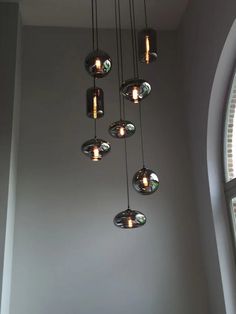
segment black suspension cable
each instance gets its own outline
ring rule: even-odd
[[[92,15],[92,49],[94,52],[95,45],[95,41],[94,26],[94,0],[91,0],[91,5],[92,11],[91,9]]]
[[[142,119],[142,110],[141,106],[142,106],[140,102],[139,105],[139,115],[140,131],[140,136],[141,150],[142,158],[143,168],[145,168],[145,164],[144,151],[144,145],[143,134]]]
[[[146,30],[148,28],[147,17],[147,13],[146,4],[146,0],[144,0],[144,10],[145,22]]]
[[[134,36],[133,20],[132,15],[132,5],[131,0],[129,0],[129,9],[130,17],[131,33],[132,47],[133,61],[134,77],[136,77],[137,76],[136,69],[135,55],[135,51]]]
[[[137,77],[139,77],[139,73],[138,60],[138,51],[137,42],[136,25],[135,11],[134,6],[134,0],[131,0],[132,8],[133,24],[134,41],[134,46],[135,56],[136,72]]]
[[[123,66],[123,47],[122,42],[121,25],[121,15],[120,4],[120,0],[118,0],[118,27],[119,33],[120,51],[120,65],[121,83],[125,82],[124,81]],[[124,97],[122,94],[122,105],[123,117],[125,121],[125,106]]]
[[[115,10],[115,19],[116,37],[116,47],[117,59],[117,63],[118,85],[119,102],[120,114],[120,119],[122,119],[122,110],[121,97],[120,88],[121,82],[120,65],[120,57],[119,50],[120,52],[119,45],[119,41],[118,24],[117,7],[117,0],[114,0]]]
[[[99,43],[98,38],[98,13],[97,4],[97,0],[95,0],[95,21],[96,35],[96,48],[98,51],[98,41]]]
[[[96,120],[98,119],[94,119],[94,137],[96,140],[97,136],[97,125]]]
[[[127,149],[127,140],[125,136],[124,140],[125,156],[125,160],[126,176],[126,180],[127,196],[127,201],[128,209],[130,209],[130,201],[129,186],[129,181],[128,168],[128,164]]]

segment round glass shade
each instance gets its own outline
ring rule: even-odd
[[[159,180],[155,172],[151,170],[146,168],[143,168],[138,171],[137,171],[133,177],[133,186],[136,191],[144,195],[149,195],[153,193],[158,189],[159,185]]]
[[[156,31],[152,29],[143,29],[145,30],[141,30],[138,35],[138,44],[139,56],[139,60],[144,63],[148,64],[155,61],[157,58],[157,48]]]
[[[136,128],[134,124],[130,121],[124,120],[120,120],[113,123],[109,126],[109,132],[112,137],[117,138],[126,138],[132,136],[135,132]]]
[[[101,50],[97,50],[93,51],[86,57],[85,62],[85,67],[88,73],[92,76],[96,78],[101,78],[107,75],[110,71],[112,67],[112,63],[111,59],[107,53]]]
[[[110,143],[105,141],[101,139],[94,138],[94,139],[89,140],[84,143],[81,148],[82,152],[87,156],[93,161],[98,161],[102,159],[111,149],[111,147]]]
[[[144,214],[138,211],[134,210],[132,210],[128,208],[128,209],[124,211],[117,214],[114,219],[114,224],[118,227],[125,229],[132,229],[137,228],[143,226],[146,222],[146,218]]]
[[[126,80],[121,86],[121,91],[124,97],[134,103],[138,103],[143,99],[148,96],[151,91],[151,85],[146,81],[142,79],[128,79],[130,80]]]
[[[103,117],[104,113],[104,94],[102,89],[97,87],[92,87],[87,90],[86,100],[87,102],[87,116],[90,118],[97,119]]]

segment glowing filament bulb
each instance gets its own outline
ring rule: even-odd
[[[145,38],[146,51],[145,54],[145,60],[147,64],[150,62],[150,45],[149,36],[146,35]]]
[[[138,103],[139,97],[139,92],[138,87],[134,86],[132,92],[132,97],[134,101],[134,103]]]
[[[133,223],[131,217],[129,217],[128,220],[128,228],[132,228],[133,227]]]
[[[96,119],[97,119],[97,96],[98,95],[94,94],[93,99],[93,118]]]
[[[142,180],[143,184],[144,187],[148,187],[149,185],[148,180],[146,176],[144,176]]]
[[[122,138],[125,134],[125,128],[124,127],[120,127],[119,132],[119,134]]]
[[[101,61],[99,58],[96,58],[95,62],[95,66],[97,71],[101,71],[101,66],[102,68]]]
[[[94,161],[98,161],[100,158],[99,150],[97,146],[94,146],[93,150],[93,154],[92,159]]]

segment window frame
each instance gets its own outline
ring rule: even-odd
[[[223,124],[222,148],[223,148],[222,152],[223,176],[224,191],[226,203],[227,211],[230,227],[230,231],[233,244],[234,248],[234,252],[235,264],[236,262],[236,231],[234,226],[234,222],[232,216],[232,211],[231,204],[233,199],[236,198],[236,177],[232,179],[229,181],[227,181],[227,173],[226,175],[227,167],[226,145],[227,133],[227,113],[229,105],[231,92],[234,85],[234,80],[236,76],[236,62],[233,67],[232,72],[230,76],[230,81],[229,86],[226,93],[225,102],[226,106],[224,107]],[[235,109],[235,115],[236,113],[236,107]]]

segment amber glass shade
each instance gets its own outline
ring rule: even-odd
[[[157,46],[156,31],[152,29],[148,28],[150,29],[145,29],[140,31],[138,35],[138,44],[139,56],[139,60],[143,63],[150,64],[148,63],[154,62],[157,58]]]
[[[86,102],[87,100],[87,116],[90,118],[97,119],[103,117],[104,113],[104,94],[102,89],[97,87],[92,87],[87,90]]]

